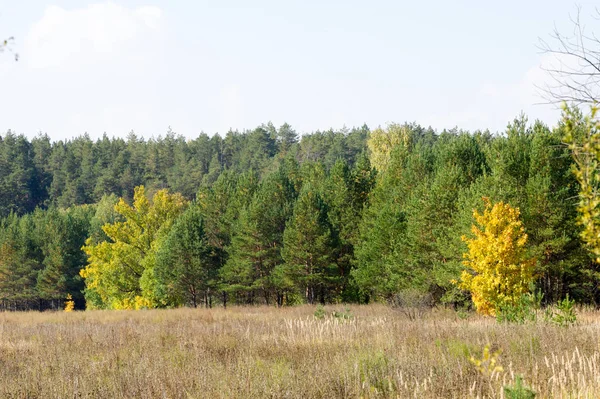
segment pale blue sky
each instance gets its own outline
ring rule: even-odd
[[[201,132],[224,133],[230,128],[252,128],[272,120],[277,126],[287,121],[300,132],[367,124],[372,127],[392,122],[414,121],[438,129],[453,128],[501,130],[523,110],[532,120],[538,118],[553,126],[560,113],[549,106],[536,106],[535,84],[547,79],[538,67],[544,60],[535,47],[539,37],[547,37],[555,24],[568,30],[568,13],[575,13],[575,3],[564,1],[242,1],[127,1],[97,2],[49,0],[8,1],[0,0],[0,38],[14,35],[21,60],[15,63],[6,53],[0,56],[0,132],[9,129],[32,136],[45,131],[54,139],[68,138],[87,132],[94,138],[106,132],[111,136],[124,136],[131,130],[146,137],[164,134],[170,124],[174,131],[191,138]],[[592,14],[595,2],[580,1],[585,15]],[[590,19],[590,29],[600,21]]]

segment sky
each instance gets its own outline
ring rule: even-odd
[[[540,38],[548,38],[555,25],[562,31],[570,30],[569,15],[576,13],[576,4],[563,0],[476,1],[336,0],[175,1],[141,0],[122,1],[42,0],[14,1],[0,0],[0,38],[15,36],[13,50],[19,54],[19,62],[5,52],[0,54],[0,132],[11,130],[31,137],[46,132],[53,140],[68,139],[87,132],[93,139],[106,134],[124,137],[131,131],[147,138],[164,134],[168,129],[192,139],[202,132],[224,134],[230,129],[251,129],[270,121],[277,126],[287,122],[300,133],[367,124],[371,128],[394,122],[414,122],[440,130],[454,128],[500,132],[523,111],[532,123],[537,118],[553,127],[561,116],[555,106],[537,104],[543,101],[535,88],[549,79],[540,67],[548,58],[536,48]],[[579,1],[583,15],[592,15],[595,6],[593,1]],[[591,19],[590,28],[600,21]]]

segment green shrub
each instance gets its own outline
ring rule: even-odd
[[[537,393],[531,389],[531,388],[524,384],[522,376],[517,376],[514,384],[509,386],[504,386],[504,394],[507,399],[534,399]]]
[[[505,303],[497,305],[496,318],[498,322],[522,324],[528,322],[532,322],[536,320],[536,309],[539,309],[541,298],[538,294],[525,294],[520,297],[516,303]]]
[[[324,319],[326,315],[326,313],[323,305],[319,304],[319,306],[318,304],[314,313],[314,317],[318,319]]]
[[[353,318],[350,308],[346,307],[343,311],[338,311],[334,310],[331,315],[335,318],[339,319],[348,320]]]
[[[574,307],[576,301],[569,299],[568,293],[565,298],[557,303],[555,309],[550,307],[546,309],[545,318],[546,321],[563,327],[567,327],[575,324],[577,320],[577,316]]]
[[[457,317],[462,320],[467,320],[471,315],[471,314],[467,309],[460,307],[462,308],[457,309],[456,312]]]
[[[377,397],[380,395],[386,397],[394,397],[397,390],[396,384],[392,376],[393,362],[381,349],[380,351],[370,352],[362,354],[358,359],[357,366],[359,372],[362,389],[371,394],[366,395],[368,398],[372,396]]]

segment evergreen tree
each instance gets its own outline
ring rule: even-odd
[[[0,142],[0,217],[4,217],[13,212],[20,214],[32,211],[36,205],[36,195],[39,195],[36,183],[36,172],[33,165],[31,145],[23,135],[17,136],[9,131]]]
[[[276,135],[277,144],[280,153],[286,153],[290,150],[292,146],[298,142],[298,136],[296,132],[292,128],[289,124],[285,123],[277,130]]]
[[[273,280],[272,275],[273,270],[284,262],[280,253],[283,246],[283,236],[286,223],[291,215],[295,193],[294,187],[285,174],[283,168],[266,177],[257,190],[251,203],[240,212],[239,219],[235,227],[231,245],[228,249],[230,257],[221,272],[225,285],[230,292],[239,293],[248,293],[247,301],[252,301],[257,293],[262,296],[267,304],[271,303],[273,293],[279,306],[283,303],[283,288],[278,286]]]
[[[282,251],[282,255],[285,262],[285,272],[305,296],[306,301],[312,305],[317,299],[322,303],[329,298],[330,290],[336,286],[338,282],[335,264],[332,258],[333,248],[332,230],[328,218],[326,205],[321,195],[310,183],[305,183],[294,207],[293,215],[287,225],[283,237],[284,247]]]
[[[90,223],[94,210],[91,206],[82,206],[80,207],[73,207],[66,211],[58,211],[54,209],[44,212],[38,211],[34,216],[41,239],[40,246],[43,253],[43,268],[37,277],[37,290],[40,298],[52,301],[56,305],[61,305],[67,295],[71,295],[78,308],[83,308],[84,299],[82,293],[84,285],[79,273],[86,263],[86,256],[81,249],[88,234]]]
[[[34,308],[39,308],[36,286],[37,277],[41,267],[41,256],[35,242],[36,241],[35,226],[31,217],[27,216],[20,218],[12,213],[2,224],[3,238],[0,244],[0,294],[4,302],[4,307],[13,310],[24,310]]]
[[[155,274],[157,281],[157,295],[163,305],[172,306],[190,305],[196,307],[203,301],[207,307],[211,304],[212,294],[216,287],[218,266],[214,257],[214,250],[210,247],[205,231],[204,221],[200,211],[196,205],[192,204],[176,221],[172,228],[160,246],[157,255]]]

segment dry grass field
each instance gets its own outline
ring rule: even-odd
[[[581,310],[578,325],[566,329],[541,323],[524,325],[499,325],[493,320],[472,316],[464,320],[449,310],[435,310],[412,322],[402,312],[383,306],[350,306],[352,317],[348,319],[332,317],[331,312],[343,306],[325,306],[328,316],[320,320],[313,316],[315,308],[307,306],[279,309],[267,307],[136,311],[96,311],[65,313],[0,313],[0,398],[277,398],[440,397],[504,397],[502,385],[512,383],[518,374],[542,397],[598,397],[600,390],[600,314]],[[501,352],[496,361],[504,370],[485,376],[469,361],[470,357],[480,358],[485,344]]]

